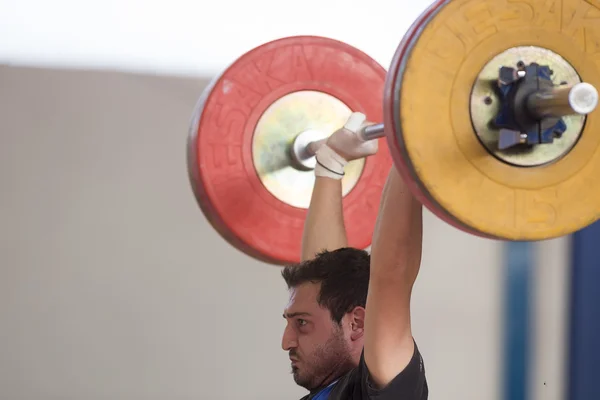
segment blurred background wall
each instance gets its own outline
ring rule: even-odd
[[[292,382],[287,357],[280,344],[287,293],[276,266],[259,263],[226,244],[209,225],[196,204],[188,182],[185,155],[188,124],[197,99],[209,81],[240,54],[265,41],[293,34],[317,34],[343,40],[364,50],[386,67],[403,33],[429,2],[378,1],[367,4],[332,1],[325,6],[311,0],[296,8],[294,18],[277,2],[198,4],[184,1],[157,2],[45,2],[6,0],[0,4],[0,268],[0,399],[288,399],[299,398],[306,393]],[[413,312],[415,336],[424,355],[432,399],[499,399],[572,400],[594,398],[589,385],[600,362],[595,340],[599,328],[589,323],[600,319],[592,294],[597,281],[596,226],[572,237],[531,244],[508,244],[467,236],[426,213],[423,266],[414,291]],[[362,32],[349,23],[357,14],[375,23]]]

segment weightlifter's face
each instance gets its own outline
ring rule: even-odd
[[[290,299],[288,305],[284,311],[284,317],[287,323],[282,340],[282,348],[289,353],[294,380],[298,385],[310,390],[318,388],[329,383],[338,376],[353,367],[350,346],[347,340],[348,335],[332,320],[329,310],[320,306],[317,302],[320,284],[306,283],[290,290]]]

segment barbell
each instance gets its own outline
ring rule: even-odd
[[[387,71],[362,51],[336,40],[312,36],[287,37],[263,44],[242,55],[207,87],[194,110],[187,143],[188,173],[198,205],[217,232],[236,248],[259,260],[279,265],[299,261],[302,232],[314,181],[314,153],[323,140],[341,126],[353,111],[363,112],[374,123],[359,133],[367,140],[381,140],[377,155],[349,163],[342,181],[344,217],[350,247],[369,247],[383,186],[392,164],[396,166],[413,193],[430,212],[462,231],[490,239],[533,241],[568,235],[600,219],[600,117],[596,111],[600,84],[600,0],[563,0],[559,3],[537,0],[438,0],[425,10],[405,34]]]

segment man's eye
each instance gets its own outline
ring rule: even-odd
[[[302,319],[298,319],[298,321],[297,319],[298,325],[302,326],[306,325],[307,321]]]

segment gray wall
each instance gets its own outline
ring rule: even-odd
[[[126,399],[295,399],[304,393],[291,380],[286,354],[280,348],[281,312],[288,298],[277,267],[258,263],[229,246],[213,231],[197,207],[187,181],[185,147],[190,113],[207,80],[92,72],[24,69],[0,66],[0,360],[0,399]],[[416,286],[413,305],[414,331],[425,358],[432,399],[499,399],[500,323],[500,248],[497,243],[468,236],[449,227],[427,214],[422,272]]]

